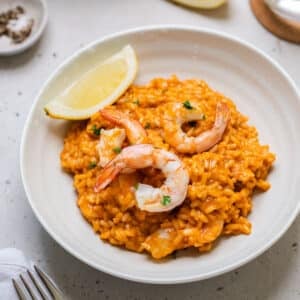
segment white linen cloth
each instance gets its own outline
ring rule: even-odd
[[[18,300],[19,298],[16,292],[12,283],[12,278],[16,277],[30,267],[31,263],[25,256],[21,250],[13,248],[0,249],[0,300]]]

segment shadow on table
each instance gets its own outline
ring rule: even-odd
[[[101,272],[97,271],[82,263],[70,255],[54,241],[41,229],[41,241],[45,247],[43,255],[47,262],[46,269],[71,299],[144,299],[201,299],[226,299],[230,300],[241,299],[272,299],[288,286],[289,282],[288,274],[291,270],[292,266],[296,264],[298,248],[297,242],[297,233],[300,229],[300,218],[298,218],[293,225],[280,241],[265,253],[245,266],[224,275],[203,281],[194,283],[176,285],[149,285],[136,283],[112,277]]]
[[[22,53],[10,56],[0,56],[0,70],[4,70],[15,69],[19,67],[23,66],[30,62],[36,55],[38,51],[41,47],[42,42],[43,43],[45,33],[43,35],[39,41],[31,47],[23,52]]]

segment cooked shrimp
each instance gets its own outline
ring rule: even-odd
[[[97,148],[99,155],[99,164],[102,168],[103,167],[116,156],[117,152],[121,149],[123,143],[126,137],[125,130],[121,128],[114,128],[108,130],[102,129],[100,139]]]
[[[115,128],[108,130],[102,130],[100,140],[97,147],[99,155],[99,165],[103,167],[116,156],[116,155],[121,149],[124,141],[127,135],[129,141],[133,144],[138,144],[142,143],[146,141],[146,133],[143,127],[137,120],[131,119],[125,114],[121,112],[107,108],[100,111],[101,115],[107,120],[108,120],[114,124],[124,127],[124,129],[119,128]],[[122,173],[129,173],[133,171],[133,170],[127,168],[127,169],[122,170]]]
[[[107,108],[103,108],[105,109],[100,110],[101,116],[112,123],[120,126],[124,128],[128,139],[131,144],[139,144],[146,143],[147,137],[146,131],[145,130],[140,123],[140,122],[134,119],[129,118],[125,113],[115,110]]]
[[[164,126],[165,140],[171,145],[176,148],[177,151],[183,153],[200,153],[209,149],[219,142],[221,139],[229,121],[230,115],[229,107],[224,102],[218,102],[216,108],[216,115],[214,124],[211,129],[206,131],[195,137],[189,137],[182,131],[181,127],[183,123],[190,121],[200,120],[204,118],[202,113],[192,109],[187,110],[182,107],[179,103],[173,105],[172,109],[175,113],[176,117],[175,122],[174,119],[167,118],[163,120]],[[174,127],[174,122],[176,125]]]
[[[212,242],[221,234],[224,227],[224,220],[217,218],[216,219],[212,219],[207,223],[201,226],[189,227],[185,227],[184,229],[164,228],[160,228],[149,235],[146,239],[142,244],[143,248],[150,252],[153,257],[158,259],[163,257],[171,253],[175,250],[192,246],[196,247],[200,247],[207,244]]]
[[[189,176],[180,159],[174,154],[165,150],[155,148],[151,145],[147,144],[140,144],[127,147],[111,161],[108,163],[100,173],[94,188],[95,192],[98,192],[103,189],[114,180],[114,179],[123,169],[140,169],[149,167],[153,167],[161,170],[166,178],[163,184],[160,188],[155,188],[149,185],[140,183],[134,191],[138,206],[141,210],[145,210],[151,212],[159,212],[171,210],[182,203],[186,196],[189,180]]]

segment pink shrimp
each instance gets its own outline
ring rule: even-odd
[[[174,154],[165,150],[156,148],[148,144],[140,144],[127,147],[111,161],[101,171],[94,188],[95,192],[98,192],[102,190],[114,180],[114,179],[122,170],[130,168],[135,170],[149,167],[153,167],[161,170],[164,174],[166,179],[160,188],[155,188],[149,185],[140,183],[135,190],[135,195],[138,207],[143,210],[151,212],[156,212],[169,211],[182,203],[185,199],[189,181],[189,176],[180,159]]]
[[[129,118],[129,116],[122,112],[115,110],[107,108],[105,108],[101,110],[100,111],[101,116],[112,123],[116,125],[118,125],[124,128],[128,139],[131,144],[141,144],[146,142],[147,140],[147,135],[145,130],[140,123],[140,122],[134,119]]]
[[[185,153],[200,153],[209,149],[218,143],[222,138],[230,118],[230,111],[228,105],[222,102],[218,102],[216,108],[216,115],[214,124],[212,128],[208,130],[203,132],[195,137],[191,137],[187,136],[185,132],[182,131],[181,127],[183,123],[194,120],[199,120],[203,119],[203,113],[191,110],[187,110],[178,103],[174,104],[172,108],[176,115],[176,119],[165,118],[164,123],[164,136],[166,141],[175,148],[178,152]]]

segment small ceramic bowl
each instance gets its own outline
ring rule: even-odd
[[[300,2],[297,0],[265,0],[265,1],[274,13],[279,15],[284,18],[290,19],[295,21],[300,22]]]
[[[17,6],[21,6],[24,8],[26,15],[34,20],[33,26],[32,30],[30,34],[23,42],[19,43],[15,43],[5,36],[0,37],[0,56],[8,56],[18,54],[24,51],[34,45],[38,41],[42,34],[45,28],[47,22],[48,16],[46,1],[44,0],[0,0],[0,13],[4,12]]]

